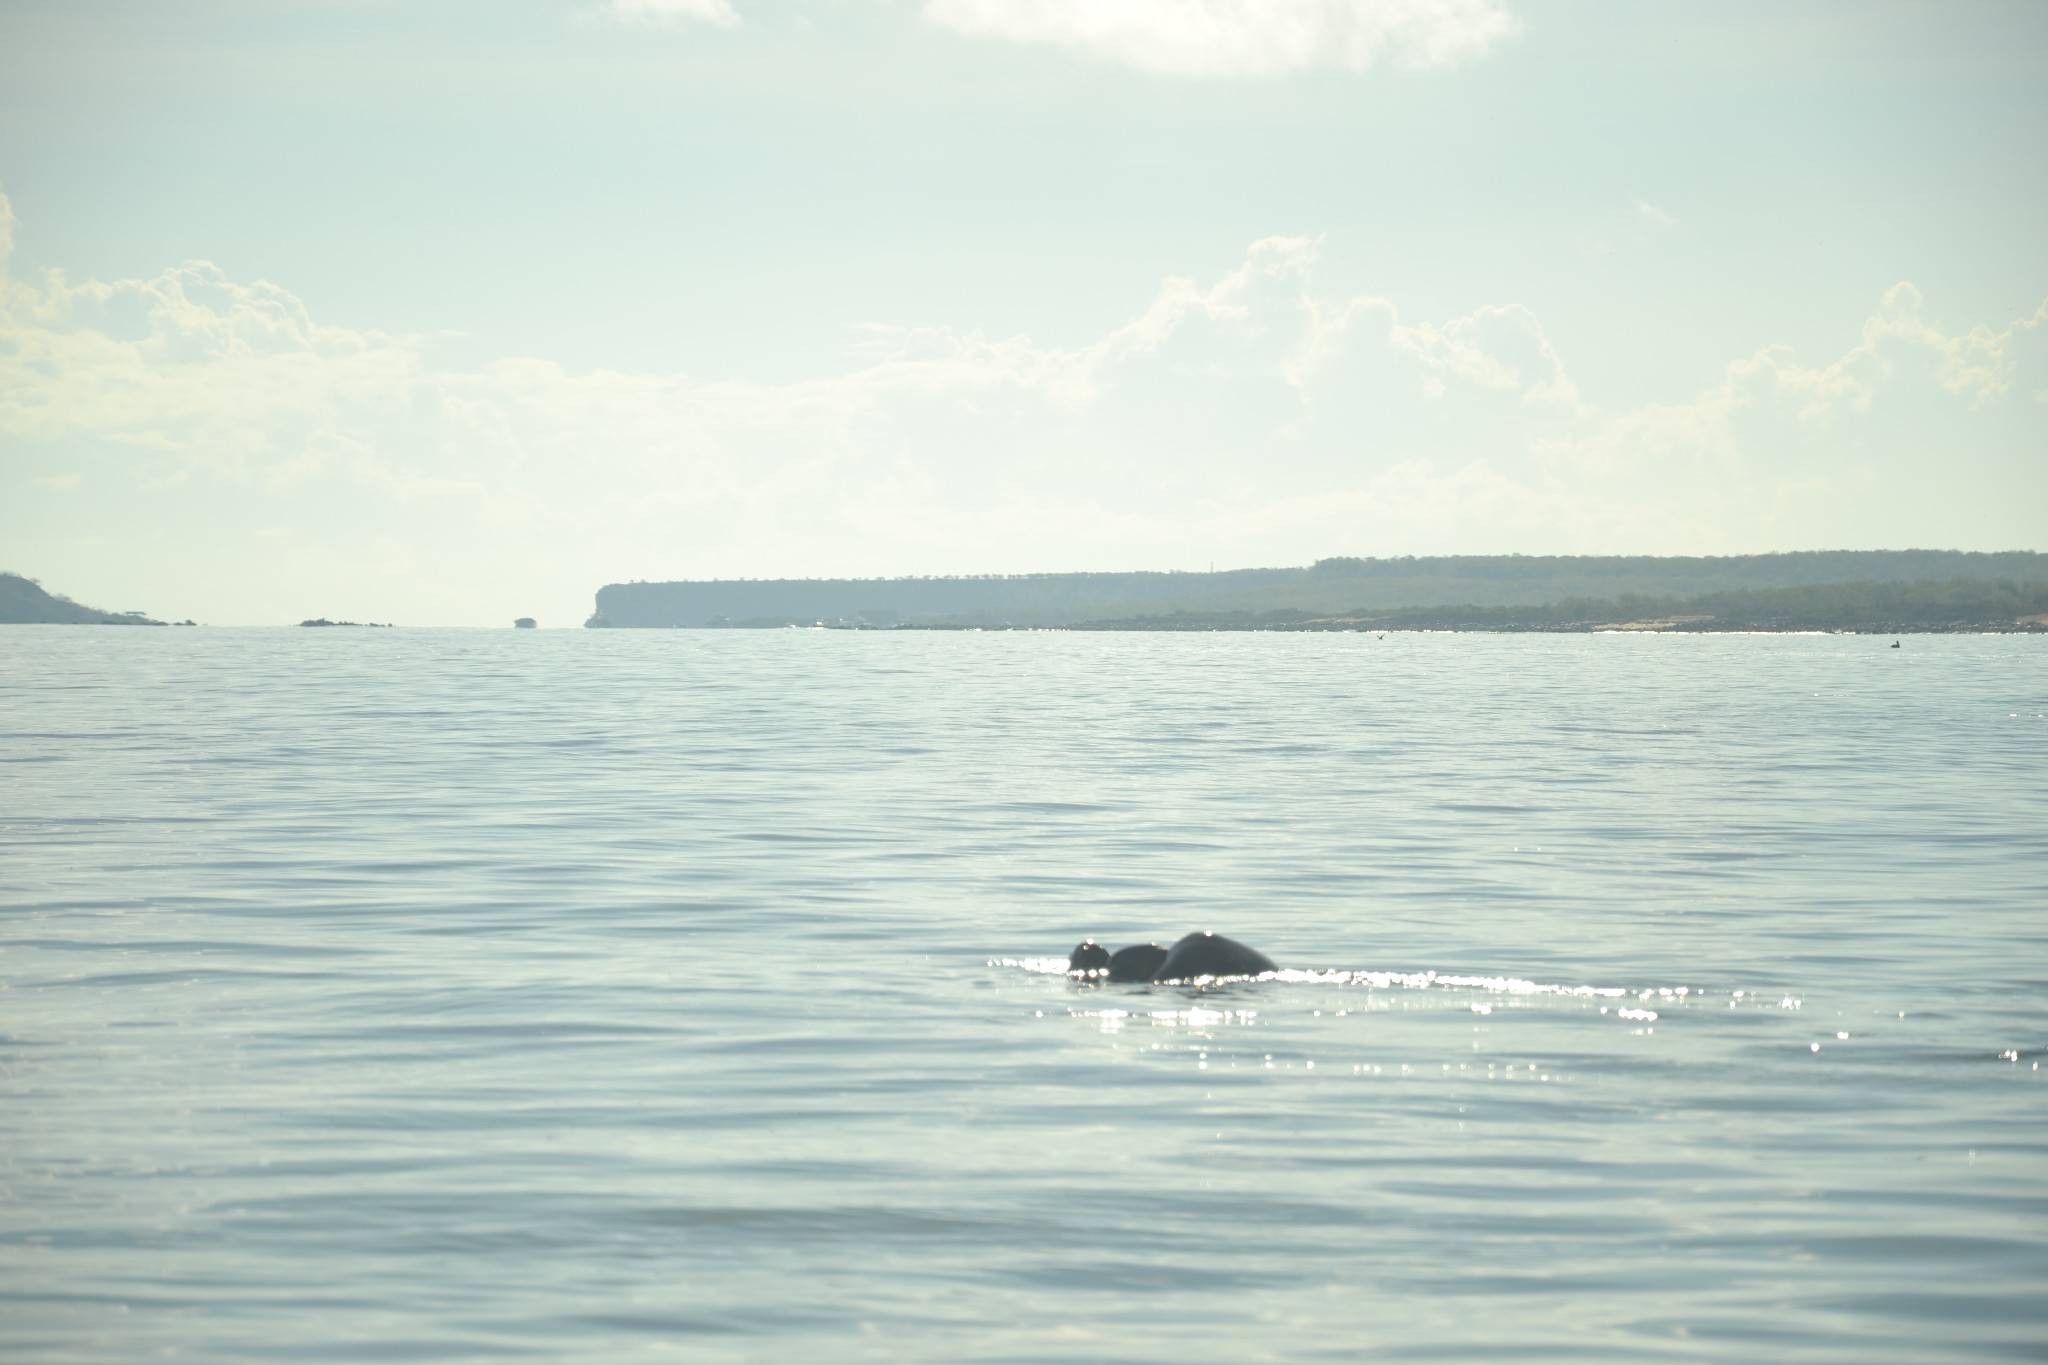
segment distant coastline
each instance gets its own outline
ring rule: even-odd
[[[1957,578],[1944,581],[1830,584],[1697,595],[1676,600],[1630,596],[1601,600],[1572,599],[1539,605],[1487,607],[1472,604],[1328,615],[1274,613],[1264,617],[1182,615],[1087,623],[1073,628],[1086,630],[1435,631],[1558,633],[1841,633],[1894,635],[1940,633],[2048,633],[2048,582],[2028,585]]]
[[[1091,631],[1273,631],[1694,632],[2034,633],[2048,630],[2048,556],[2028,550],[1993,554],[1918,550],[1817,552],[1731,557],[1572,557],[1454,556],[1420,559],[1326,559],[1306,568],[1232,570],[1209,573],[1087,573],[938,578],[688,581],[607,585],[597,593],[593,628],[1065,629]]]

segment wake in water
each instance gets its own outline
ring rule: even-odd
[[[1161,986],[1204,992],[1224,987],[1265,983],[1366,988],[1370,990],[1459,991],[1495,996],[1573,998],[1586,1000],[1637,1001],[1635,1005],[1603,1006],[1599,1011],[1630,1022],[1653,1023],[1661,1017],[1656,1006],[1706,1005],[1708,992],[1689,986],[1633,987],[1548,983],[1507,976],[1487,976],[1433,971],[1405,972],[1363,969],[1282,969],[1250,976],[1200,978],[1195,981],[1161,981],[1122,983],[1138,987]],[[1071,971],[1068,958],[1054,957],[989,958],[987,966],[1035,974],[1073,978],[1076,984],[1097,989],[1107,984],[1093,975]],[[1802,1010],[1804,1000],[1786,994],[1773,1004],[1754,992],[1734,988],[1726,994],[1729,1009],[1774,1008],[1787,1011]],[[1472,1014],[1491,1015],[1494,1006],[1481,999],[1469,1003]],[[1216,1014],[1219,1021],[1237,1014],[1249,1019],[1254,1012],[1224,1010]],[[1154,1012],[1162,1017],[1185,1011]],[[1081,1011],[1092,1016],[1102,1011]]]
[[[1589,997],[1662,996],[1683,999],[1695,994],[1689,987],[1631,989],[1622,987],[1553,985],[1515,978],[1447,974],[1431,971],[1408,973],[1361,969],[1336,969],[1318,970],[1285,969],[1248,976],[1211,978],[1206,984],[1219,985],[1257,981],[1331,985],[1355,985],[1381,989],[1403,988],[1410,989],[1459,988],[1518,995],[1559,995]],[[1068,958],[1059,957],[990,958],[987,965],[1046,975],[1071,975]]]
[[[1766,1013],[1790,1023],[1807,1003],[1800,997],[1742,989],[1551,983],[1507,975],[1360,968],[1282,969],[1239,977],[1121,983],[1140,989],[1120,996],[1117,984],[1058,957],[998,957],[986,965],[1034,976],[1063,978],[1092,997],[1036,1013],[1087,1021],[1107,1036],[1142,1031],[1161,1041],[1139,1043],[1137,1051],[1185,1062],[1198,1071],[1291,1071],[1416,1078],[1577,1082],[1585,1065],[1600,1070],[1615,1058],[1603,1045],[1589,1050],[1584,1036],[1556,1033],[1565,1016],[1583,1014],[1661,1048],[1660,1020],[1734,1020]],[[1796,1035],[1774,1039],[1788,1053],[1836,1056],[1852,1033],[1838,1028],[1817,1036],[1795,1024]],[[1390,1013],[1404,1020],[1399,1030],[1362,1035],[1347,1031],[1346,1016],[1389,1018]],[[1457,1035],[1455,1050],[1427,1019],[1470,1018],[1475,1032]],[[1493,1025],[1507,1022],[1497,1011],[1521,1015],[1512,1034],[1492,1034]],[[1328,998],[1329,987],[1367,992],[1349,1003]],[[1267,988],[1318,987],[1306,993]]]

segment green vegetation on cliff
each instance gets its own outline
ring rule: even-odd
[[[1541,604],[1408,607],[1318,615],[1299,611],[1206,614],[1189,612],[1086,623],[1079,628],[1105,630],[1307,630],[1408,629],[1575,631],[1607,629],[1907,632],[2048,629],[2048,582],[1988,581],[1957,577],[1939,581],[1837,583],[1672,596],[1626,593],[1610,598],[1577,597]]]
[[[612,584],[599,590],[592,625],[668,628],[789,625],[1076,626],[1107,622],[1231,621],[1241,624],[1308,617],[1367,616],[1390,624],[1461,619],[1478,628],[1547,628],[1615,613],[1638,617],[1718,595],[1732,612],[1736,594],[1829,589],[1833,597],[1759,598],[1739,609],[1767,614],[1783,607],[1787,624],[1762,628],[1843,628],[1871,617],[1829,618],[1828,611],[1864,612],[1873,585],[1969,583],[2048,586],[2048,555],[2026,551],[1993,554],[1910,550],[1813,552],[1725,557],[1583,556],[1456,556],[1378,559],[1328,558],[1309,567],[1241,569],[1210,573],[1084,573],[881,579],[742,580]]]

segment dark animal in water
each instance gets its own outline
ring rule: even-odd
[[[1156,970],[1152,979],[1164,981],[1192,979],[1203,976],[1253,976],[1278,970],[1277,965],[1260,951],[1226,937],[1206,932],[1190,933],[1177,942]]]
[[[1135,945],[1112,954],[1092,940],[1082,942],[1069,956],[1069,972],[1118,983],[1191,980],[1202,977],[1231,977],[1254,976],[1279,970],[1273,961],[1258,951],[1221,935],[1199,931],[1185,936],[1170,949],[1154,944]]]
[[[1158,969],[1171,953],[1161,945],[1147,943],[1119,949],[1109,960],[1106,978],[1113,983],[1145,982],[1154,979]]]
[[[1112,955],[1107,949],[1091,940],[1085,940],[1070,953],[1068,969],[1071,974],[1093,975],[1106,973]]]

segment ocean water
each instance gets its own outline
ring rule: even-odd
[[[1998,1360],[2048,1357],[2048,655],[2039,637],[1852,637],[7,629],[0,636],[0,1357],[24,1361],[700,1360],[1113,1361],[1396,1359]],[[1247,939],[1290,969],[1279,979],[1214,988],[1086,987],[1050,969],[1078,939],[1165,941],[1199,927]]]

